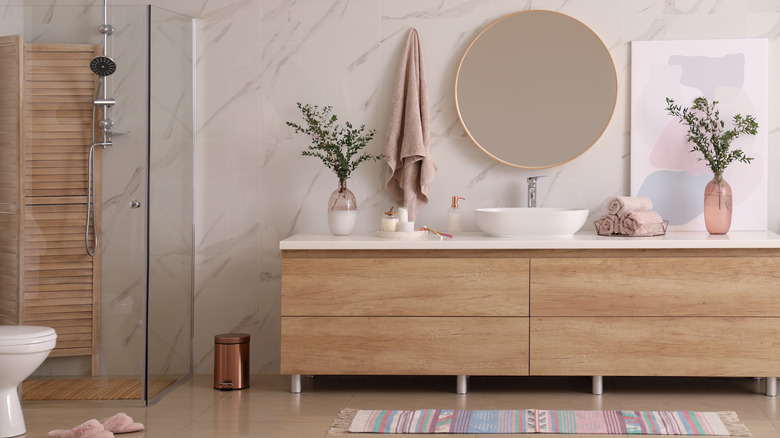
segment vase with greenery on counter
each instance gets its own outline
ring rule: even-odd
[[[344,127],[337,125],[338,118],[332,111],[332,106],[319,107],[298,102],[297,107],[301,112],[305,123],[301,125],[289,121],[285,123],[294,129],[295,133],[307,134],[312,142],[300,155],[316,157],[338,176],[338,188],[332,193],[328,202],[328,222],[332,235],[350,235],[354,229],[357,219],[357,204],[354,194],[347,187],[347,180],[362,162],[382,159],[384,154],[372,155],[363,150],[376,133],[374,129],[366,131],[365,124],[355,129],[350,122],[345,122]]]
[[[731,149],[731,142],[742,135],[756,135],[759,126],[752,115],[743,116],[738,114],[733,117],[733,128],[726,129],[725,122],[721,120],[719,111],[716,107],[718,101],[709,102],[705,97],[698,97],[691,108],[683,108],[675,103],[673,99],[666,98],[668,113],[679,119],[679,123],[688,126],[687,140],[693,144],[691,152],[699,152],[703,155],[697,160],[705,161],[713,173],[713,179],[705,186],[704,207],[704,216],[706,229],[711,234],[725,234],[730,230],[732,213],[732,193],[730,185],[723,179],[723,173],[729,164],[736,161],[748,164],[753,160],[740,149]]]

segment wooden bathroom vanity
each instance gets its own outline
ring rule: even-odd
[[[776,396],[776,378],[780,373],[780,236],[770,232],[732,232],[724,236],[711,236],[705,232],[673,232],[653,238],[605,237],[586,231],[569,238],[492,238],[479,233],[461,233],[453,239],[387,240],[368,235],[340,237],[325,235],[296,235],[282,241],[281,373],[292,375],[291,392],[300,392],[300,375],[458,375],[457,393],[467,392],[467,375],[538,376],[593,376],[593,393],[602,393],[602,376],[666,376],[767,377],[767,395]]]

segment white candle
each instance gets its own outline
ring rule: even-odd
[[[381,219],[382,229],[385,231],[390,231],[395,232],[398,228],[398,218],[395,216],[390,217],[386,216]]]
[[[408,222],[408,209],[402,207],[398,209],[398,218],[399,222],[403,223]]]
[[[414,230],[414,222],[400,222],[399,225],[399,231],[404,232],[413,232]]]

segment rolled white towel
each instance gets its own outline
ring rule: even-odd
[[[598,234],[604,235],[619,234],[620,226],[620,220],[618,216],[613,214],[605,214],[599,219],[598,228]]]
[[[620,233],[632,236],[649,236],[659,234],[663,231],[663,219],[656,211],[650,210],[648,211],[632,211],[623,216],[620,221]]]

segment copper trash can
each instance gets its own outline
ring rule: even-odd
[[[243,333],[227,333],[215,335],[214,371],[214,388],[222,390],[244,389],[249,387],[249,351],[250,335]]]

